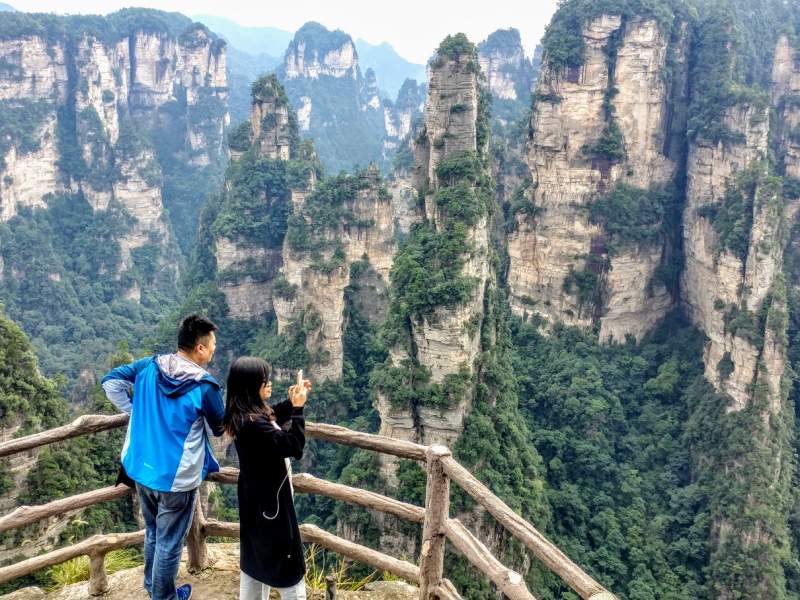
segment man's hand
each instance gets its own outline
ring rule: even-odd
[[[303,380],[300,385],[294,385],[289,388],[289,397],[294,407],[303,407],[307,399],[307,394],[311,389],[311,385],[309,380]]]

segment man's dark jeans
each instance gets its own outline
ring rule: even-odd
[[[196,501],[197,489],[185,492],[160,492],[136,483],[137,490],[146,527],[145,544],[145,565],[144,586],[152,600],[175,600],[177,596],[175,581],[178,571],[184,542],[191,523]]]

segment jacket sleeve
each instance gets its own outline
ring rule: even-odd
[[[255,443],[259,447],[263,448],[265,453],[271,456],[279,458],[294,458],[298,460],[302,458],[305,444],[305,420],[303,415],[302,408],[295,408],[291,417],[291,426],[288,431],[276,429],[271,422],[264,418],[255,419],[254,424],[258,427],[257,434],[259,438]]]
[[[290,420],[292,413],[294,407],[289,399],[286,399],[271,406],[276,416],[276,422],[280,425],[282,425]]]
[[[205,419],[207,432],[211,433],[215,437],[220,437],[223,433],[223,422],[225,411],[221,390],[217,387],[209,383],[202,383],[203,389],[201,399],[201,408]]]
[[[118,408],[122,411],[130,415],[132,412],[132,393],[134,386],[136,376],[148,366],[152,360],[152,357],[147,357],[136,361],[130,364],[118,367],[109,372],[101,381],[102,386],[109,400]]]

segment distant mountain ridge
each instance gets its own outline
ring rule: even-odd
[[[270,56],[282,57],[288,45],[294,36],[293,32],[269,26],[259,27],[253,27],[243,26],[228,18],[214,15],[190,15],[191,19],[203,23],[216,33],[220,35],[238,49],[252,55],[266,54]]]
[[[392,98],[396,97],[405,79],[414,79],[419,83],[424,83],[427,77],[425,65],[413,63],[401,57],[387,41],[377,45],[371,44],[362,39],[357,39],[355,45],[362,69],[372,68],[378,77],[377,84],[380,89],[386,92]]]

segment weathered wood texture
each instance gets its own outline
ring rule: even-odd
[[[187,566],[187,570],[193,574],[201,572],[209,567],[209,559],[204,528],[206,524],[206,520],[204,516],[198,490],[196,497],[194,514],[187,537],[187,549],[188,555]]]
[[[46,518],[61,515],[66,512],[79,509],[135,493],[135,490],[124,485],[114,487],[108,487],[53,501],[46,504],[35,506],[20,506],[10,513],[0,518],[0,532],[24,526]]]
[[[239,470],[233,467],[222,467],[219,472],[211,473],[206,477],[206,481],[227,484],[238,484]]]
[[[109,591],[108,578],[104,563],[105,559],[105,553],[94,552],[89,555],[90,559],[90,575],[89,590],[91,595],[96,596],[104,594]]]
[[[346,428],[327,424],[306,423],[306,432],[309,437],[324,441],[376,451],[412,460],[425,461],[425,446],[377,435],[353,431]],[[112,416],[100,415],[83,415],[70,424],[28,436],[0,443],[0,458],[49,444],[124,426],[128,423],[129,417],[126,413]]]
[[[603,588],[520,516],[515,513],[457,462],[445,452],[435,460],[443,474],[456,482],[585,600],[615,600],[615,596]],[[97,575],[93,578],[92,589],[100,591],[104,585],[98,558],[110,550],[105,548],[114,540],[112,549],[130,546],[142,541],[128,543],[130,536],[143,536],[143,531],[135,534],[96,536],[79,544],[40,556],[0,569],[0,583],[52,566],[81,555],[90,555]],[[293,477],[294,489],[301,493],[317,494],[360,505],[416,522],[424,522],[427,510],[377,494],[320,480],[305,473]],[[308,423],[306,431],[310,438],[361,448],[419,461],[428,461],[429,447],[325,424]],[[129,419],[127,413],[113,416],[83,415],[68,425],[21,438],[0,443],[0,458],[23,452],[49,444],[125,426]],[[101,489],[38,506],[23,506],[0,518],[0,533],[47,518],[134,493],[130,488],[120,486]],[[435,574],[442,540],[436,530],[441,528],[442,500],[427,503],[430,510],[439,509],[423,532],[423,544],[427,543],[427,554],[422,558],[428,583],[424,584],[422,600],[432,597],[450,600],[459,596],[450,583]],[[239,537],[238,525],[205,520],[199,507],[189,536],[190,570],[202,570],[208,563],[205,536]],[[334,550],[376,567],[375,561],[395,561],[382,568],[409,580],[420,581],[420,568],[411,565],[414,576],[409,576],[408,564],[353,544],[359,556],[365,556],[374,562],[350,556],[342,545],[351,543],[309,526],[303,526],[310,539],[327,548],[325,542],[336,544]],[[454,520],[445,524],[448,536],[456,535],[459,543],[473,550],[473,557],[483,556],[469,540],[474,538]],[[224,467],[219,473],[210,474],[207,480],[222,483],[237,483],[239,470]],[[512,583],[504,582],[514,597],[493,579],[511,599],[527,597]],[[431,479],[427,494],[442,498],[442,492],[433,490],[437,485]],[[391,567],[406,570],[404,575]]]
[[[0,568],[0,583],[4,583],[13,579],[34,573],[80,556],[97,553],[105,554],[111,551],[129,547],[143,543],[145,533],[143,530],[138,532],[108,535],[97,535],[77,544],[25,560],[15,564]]]
[[[530,524],[513,511],[453,458],[449,457],[442,460],[444,468],[450,478],[467,492],[513,535],[522,542],[546,565],[569,585],[583,600],[602,600],[600,594],[609,592],[595,581]],[[614,598],[613,594],[609,597]]]
[[[302,493],[319,495],[359,505],[386,513],[414,522],[422,523],[425,518],[425,509],[375,493],[319,479],[305,473],[293,475],[292,483],[296,493]]]
[[[236,538],[240,537],[240,527],[239,523],[223,522],[211,519],[204,522],[203,529],[202,528],[204,536],[212,536],[219,537]]]
[[[390,557],[379,552],[354,543],[326,532],[313,525],[305,524],[299,527],[303,542],[315,543],[327,549],[349,557],[354,560],[372,567],[390,572],[406,580],[418,583],[420,578],[420,568],[408,562]]]
[[[292,481],[293,488],[296,493],[319,495],[356,504],[390,514],[414,522],[423,523],[425,515],[425,509],[375,493],[323,480],[306,473],[298,473],[293,476]],[[220,483],[233,484],[238,483],[238,470],[227,466],[218,473],[210,474],[206,480]]]
[[[441,600],[462,600],[454,585],[448,579],[444,579],[440,584],[434,587],[431,591],[431,597]]]
[[[528,591],[522,575],[507,568],[496,558],[491,554],[484,544],[477,539],[458,519],[451,519],[446,522],[447,537],[460,552],[466,556],[470,563],[480,570],[511,600],[535,600],[534,596]]]
[[[82,415],[70,424],[31,435],[0,443],[0,458],[15,454],[49,444],[121,427],[127,424],[129,416],[125,413],[113,416],[97,415]]]
[[[354,431],[346,428],[332,425],[315,423],[306,423],[306,433],[308,437],[324,441],[371,450],[404,458],[420,461],[426,461],[426,447],[421,445],[377,435]]]
[[[420,600],[429,600],[433,597],[432,591],[442,583],[445,546],[445,525],[449,517],[450,495],[450,479],[444,471],[441,461],[443,457],[451,456],[450,450],[443,446],[431,446],[427,452],[427,477],[425,514],[420,561],[421,578],[420,583]]]

